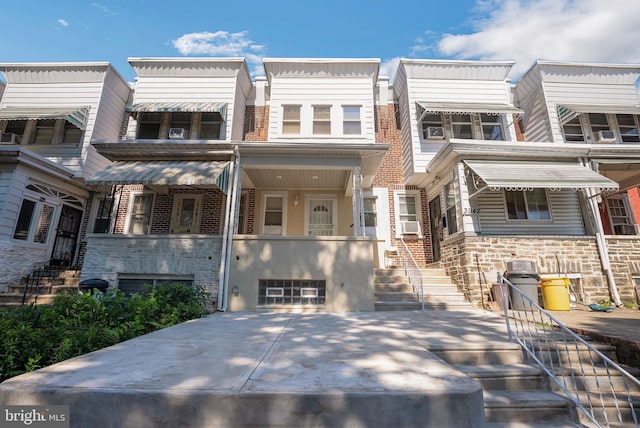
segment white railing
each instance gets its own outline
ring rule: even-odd
[[[422,310],[424,310],[425,304],[424,300],[423,279],[423,273],[415,259],[409,250],[403,238],[401,239],[400,256],[400,262],[403,269],[407,275],[408,279],[422,306]]]
[[[638,411],[640,407],[640,382],[608,357],[571,331],[549,313],[543,309],[527,295],[523,293],[511,282],[498,273],[499,290],[506,323],[510,339],[519,343],[530,358],[542,368],[575,405],[581,414],[581,422],[588,426],[604,427],[617,426],[638,426]]]

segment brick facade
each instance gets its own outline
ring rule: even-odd
[[[250,105],[246,106],[244,124],[244,130],[243,141],[268,141],[268,134],[269,114],[270,110],[268,106],[255,106]]]

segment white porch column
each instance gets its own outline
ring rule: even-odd
[[[365,236],[364,213],[363,206],[364,206],[362,169],[361,166],[353,166],[352,171],[352,200],[353,226],[354,236]]]
[[[469,193],[467,183],[467,178],[465,174],[465,167],[463,162],[457,162],[454,172],[456,175],[455,185],[459,204],[459,212],[456,214],[460,215],[462,226],[462,231],[468,236],[476,235],[478,214],[474,212],[477,204],[476,201],[472,204],[469,198]]]

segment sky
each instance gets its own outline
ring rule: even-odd
[[[0,11],[2,30],[0,34],[0,62],[49,62],[88,61],[109,62],[127,81],[133,81],[135,73],[126,60],[131,57],[229,56],[245,57],[253,78],[263,74],[261,58],[380,58],[382,74],[393,78],[400,58],[442,59],[505,60],[515,61],[511,76],[515,81],[538,60],[640,64],[640,0],[394,0],[324,0],[317,2],[282,0],[185,0],[181,2],[161,0],[23,0],[4,3]]]

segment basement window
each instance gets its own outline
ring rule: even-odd
[[[321,305],[325,303],[326,289],[326,280],[299,280],[277,279],[259,279],[259,290],[258,305]]]
[[[164,275],[142,274],[122,274],[118,276],[118,289],[128,295],[139,294],[143,294],[147,288],[159,285],[165,285],[178,283],[190,286],[193,286],[193,275]]]

